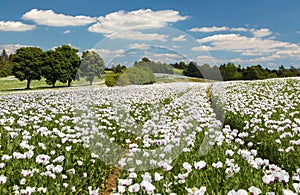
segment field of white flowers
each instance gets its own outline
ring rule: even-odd
[[[98,194],[106,189],[107,179],[116,166],[119,170],[116,181],[117,185],[112,194],[275,194],[296,194],[300,192],[300,81],[295,79],[276,79],[272,80],[249,82],[229,82],[218,85],[210,83],[175,83],[107,88],[79,88],[50,91],[39,91],[23,94],[0,95],[0,194]]]

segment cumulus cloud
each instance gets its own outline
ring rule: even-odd
[[[193,28],[188,31],[195,32],[207,32],[205,33],[209,32],[212,32],[225,31],[229,30],[229,28],[225,26],[221,27],[213,26],[212,27],[208,27],[194,28]]]
[[[122,49],[115,50],[105,49],[98,49],[94,48],[89,51],[93,51],[99,54],[100,55],[104,55],[102,56],[107,55],[120,55],[124,53],[125,51]]]
[[[172,38],[172,41],[177,42],[183,42],[187,40],[185,37],[187,36],[184,35],[180,35],[177,37]]]
[[[207,27],[193,28],[188,31],[195,32],[199,32],[208,33],[212,32],[229,31],[234,31],[245,32],[249,30],[247,28],[239,27],[232,27],[232,28],[224,26],[222,27],[213,26],[211,27]]]
[[[211,51],[216,49],[210,46],[202,45],[201,46],[193,47],[190,49],[193,51]]]
[[[56,13],[52,10],[43,10],[33,9],[25,13],[22,17],[22,19],[26,20],[30,20],[40,25],[53,26],[57,27],[68,26],[82,26],[96,22],[96,18],[81,15],[77,16],[72,16],[61,14]]]
[[[189,17],[185,16],[181,16],[178,11],[171,10],[167,10],[153,11],[150,9],[142,9],[134,11],[128,12],[122,11],[114,12],[98,18],[98,22],[88,28],[89,31],[99,33],[106,34],[110,34],[116,32],[130,30],[134,29],[135,30],[139,30],[152,29],[164,27],[170,23],[174,23],[180,21],[185,20]]]
[[[273,52],[279,49],[284,48],[295,47],[298,45],[285,42],[268,39],[263,39],[254,37],[250,37],[242,36],[238,34],[218,34],[216,35],[210,36],[200,39],[196,40],[200,43],[205,44],[210,44],[210,50],[229,50],[237,52],[241,52],[246,50],[254,52],[259,51],[264,53]]]
[[[171,58],[178,59],[179,57],[179,59],[183,57],[179,54],[173,53],[156,53],[152,55],[157,58]]]
[[[149,50],[150,48],[150,46],[146,44],[142,43],[141,44],[139,43],[132,43],[134,44],[130,44],[129,47],[128,45],[129,49],[136,49],[145,50]]]
[[[227,60],[236,63],[259,63],[268,61],[272,61],[284,58],[296,59],[300,59],[300,46],[296,44],[277,40],[263,38],[269,34],[267,30],[260,31],[253,37],[249,37],[238,34],[218,34],[202,38],[197,40],[197,41],[203,45],[196,47],[191,48],[192,51],[224,51],[236,53],[241,56],[249,58],[236,58]],[[262,31],[264,33],[264,37]]]
[[[233,27],[235,28],[230,28],[229,31],[234,31],[245,32],[249,30],[247,28],[239,27]]]
[[[265,56],[249,59],[244,59],[238,58],[230,59],[229,61],[233,63],[244,63],[248,64],[251,63],[253,64],[260,63],[268,61],[272,61],[277,60],[281,58],[281,56],[277,55],[268,55],[270,56]]]
[[[178,54],[170,53],[153,53],[155,54],[150,55],[152,54],[147,54],[147,56],[151,56],[149,57],[155,61],[159,61],[165,63],[172,63],[184,60],[186,58]]]
[[[263,28],[261,29],[253,29],[249,30],[251,31],[252,34],[253,32],[254,37],[264,37],[269,36],[273,33],[267,28]]]
[[[203,64],[207,63],[211,65],[214,65],[211,63],[226,63],[227,61],[228,60],[221,59],[219,58],[206,55],[199,55],[201,56],[197,56],[195,60],[194,58],[192,61],[196,61],[199,64]]]
[[[97,48],[93,48],[89,50],[92,51],[93,51],[100,55],[104,60],[106,64],[109,64],[114,58],[119,57],[124,57],[125,50],[121,49],[113,50],[109,49]]]
[[[88,31],[98,33],[105,34],[103,35],[110,38],[119,39],[137,40],[154,41],[152,40],[166,41],[167,35],[163,35],[156,33],[143,33],[138,30],[156,29],[160,28],[165,27],[169,24],[184,20],[188,18],[187,16],[181,16],[178,11],[170,10],[164,10],[154,11],[150,9],[142,9],[129,12],[122,11],[114,12],[98,18],[98,22],[92,25],[88,29]],[[120,31],[122,33],[116,33]]]
[[[31,25],[25,24],[21,22],[9,21],[0,21],[0,31],[17,31],[15,32],[29,31],[35,29],[36,27],[35,25]]]
[[[156,41],[154,40],[165,42],[168,37],[168,35],[166,35],[155,33],[144,33],[137,31],[124,31],[120,33],[118,33],[107,35],[110,39],[119,39],[136,40],[152,41]]]

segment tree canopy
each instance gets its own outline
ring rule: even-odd
[[[32,80],[40,80],[42,76],[42,68],[44,61],[45,55],[43,51],[39,48],[35,47],[22,47],[24,48],[17,49],[15,54],[13,55],[12,60],[14,64],[13,73],[20,81],[27,80],[27,85],[26,89],[30,89],[30,84]]]
[[[63,45],[60,47],[55,48],[55,52],[57,52],[60,59],[59,58],[59,62],[61,66],[61,73],[62,75],[60,81],[64,83],[67,82],[68,82],[68,86],[71,86],[71,82],[76,79],[77,72],[79,68],[81,61],[80,57],[77,55],[78,51],[79,50],[71,47],[72,46],[67,45]]]
[[[105,65],[104,61],[100,56],[100,55],[93,51],[84,51],[82,57],[82,62],[80,66],[80,76],[86,77],[84,78],[91,83],[89,84],[92,85],[92,83],[95,77],[100,77],[102,73],[103,73],[105,69]]]
[[[55,87],[55,83],[59,80],[59,81],[66,82],[67,80],[63,78],[63,66],[62,62],[64,61],[61,61],[63,57],[62,56],[59,52],[52,50],[50,50],[46,52],[46,55],[44,65],[42,69],[42,74],[45,79],[47,84],[52,85],[52,87]]]

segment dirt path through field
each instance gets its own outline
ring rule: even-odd
[[[119,169],[118,168],[114,168],[113,172],[109,175],[107,180],[107,184],[104,191],[99,194],[102,195],[110,195],[113,190],[117,188],[117,178],[119,177],[117,177],[119,173]]]

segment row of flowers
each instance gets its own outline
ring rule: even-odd
[[[299,146],[300,134],[300,82],[296,80],[269,80],[256,82],[237,82],[218,84],[196,83],[180,83],[158,84],[147,86],[133,86],[109,88],[93,88],[50,91],[0,96],[0,136],[1,140],[0,161],[0,194],[29,194],[33,193],[58,194],[68,193],[87,194],[98,194],[105,189],[107,177],[116,166],[120,171],[114,194],[211,194],[215,193],[228,194],[259,194],[263,193],[272,194],[276,193],[293,194],[300,192],[300,150]],[[214,104],[221,107],[222,112],[218,112]],[[214,92],[212,98],[207,95],[210,91]]]

